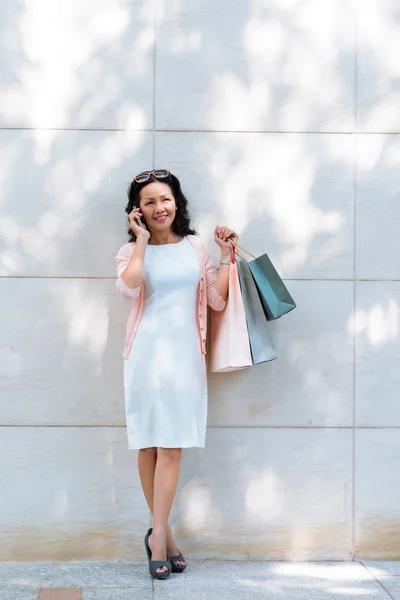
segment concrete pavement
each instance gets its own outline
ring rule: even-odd
[[[150,577],[146,562],[112,561],[95,561],[41,562],[18,562],[0,563],[0,600],[204,600],[353,600],[357,598],[368,600],[400,600],[400,562],[372,561],[340,562],[228,562],[188,561],[188,566],[184,574],[173,574],[165,581],[155,581]]]

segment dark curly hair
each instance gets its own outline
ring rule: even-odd
[[[140,190],[151,182],[157,182],[161,181],[170,187],[176,203],[176,212],[172,227],[173,231],[179,235],[183,236],[190,235],[198,235],[196,230],[191,227],[188,209],[188,201],[183,193],[181,189],[181,185],[177,177],[170,173],[167,178],[159,179],[151,174],[150,179],[142,183],[137,183],[133,180],[129,186],[127,191],[128,197],[128,203],[124,210],[128,215],[132,210],[140,206]],[[128,228],[129,242],[136,242],[136,236],[129,226]],[[143,216],[142,220],[147,224]]]

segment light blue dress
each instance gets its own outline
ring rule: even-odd
[[[156,246],[149,244],[146,249],[143,277],[144,281],[144,302],[142,315],[129,356],[124,362],[124,377],[126,420],[129,449],[139,449],[149,447],[181,448],[205,446],[207,414],[207,378],[205,358],[201,351],[197,320],[197,300],[201,270],[196,252],[186,237],[181,242]]]

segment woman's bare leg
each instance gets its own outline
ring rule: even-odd
[[[178,553],[168,521],[169,516],[176,490],[179,474],[181,455],[181,449],[159,448],[147,448],[139,451],[138,460],[139,473],[144,494],[150,510],[153,516],[153,532],[149,538],[149,543],[153,560],[166,560],[167,553],[174,556]],[[184,566],[185,562],[177,561],[176,566]],[[162,567],[156,571],[161,573],[167,569]]]
[[[147,448],[139,450],[138,457],[138,468],[143,492],[151,513],[153,516],[154,475],[157,457],[157,448]],[[167,531],[167,550],[169,556],[175,556],[179,553],[172,533],[171,527],[168,524]],[[185,563],[181,561],[177,561],[177,566],[184,566]]]
[[[153,506],[154,482],[154,475],[157,458],[157,448],[155,447],[140,449],[138,453],[138,469],[142,487],[144,495],[150,510],[152,514]]]

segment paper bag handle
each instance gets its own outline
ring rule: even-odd
[[[230,242],[235,246],[236,250],[240,256],[240,254],[239,250],[237,250],[239,248],[243,251],[245,252],[255,259],[256,259],[256,256],[255,256],[243,247],[238,244],[231,239],[230,238]]]

